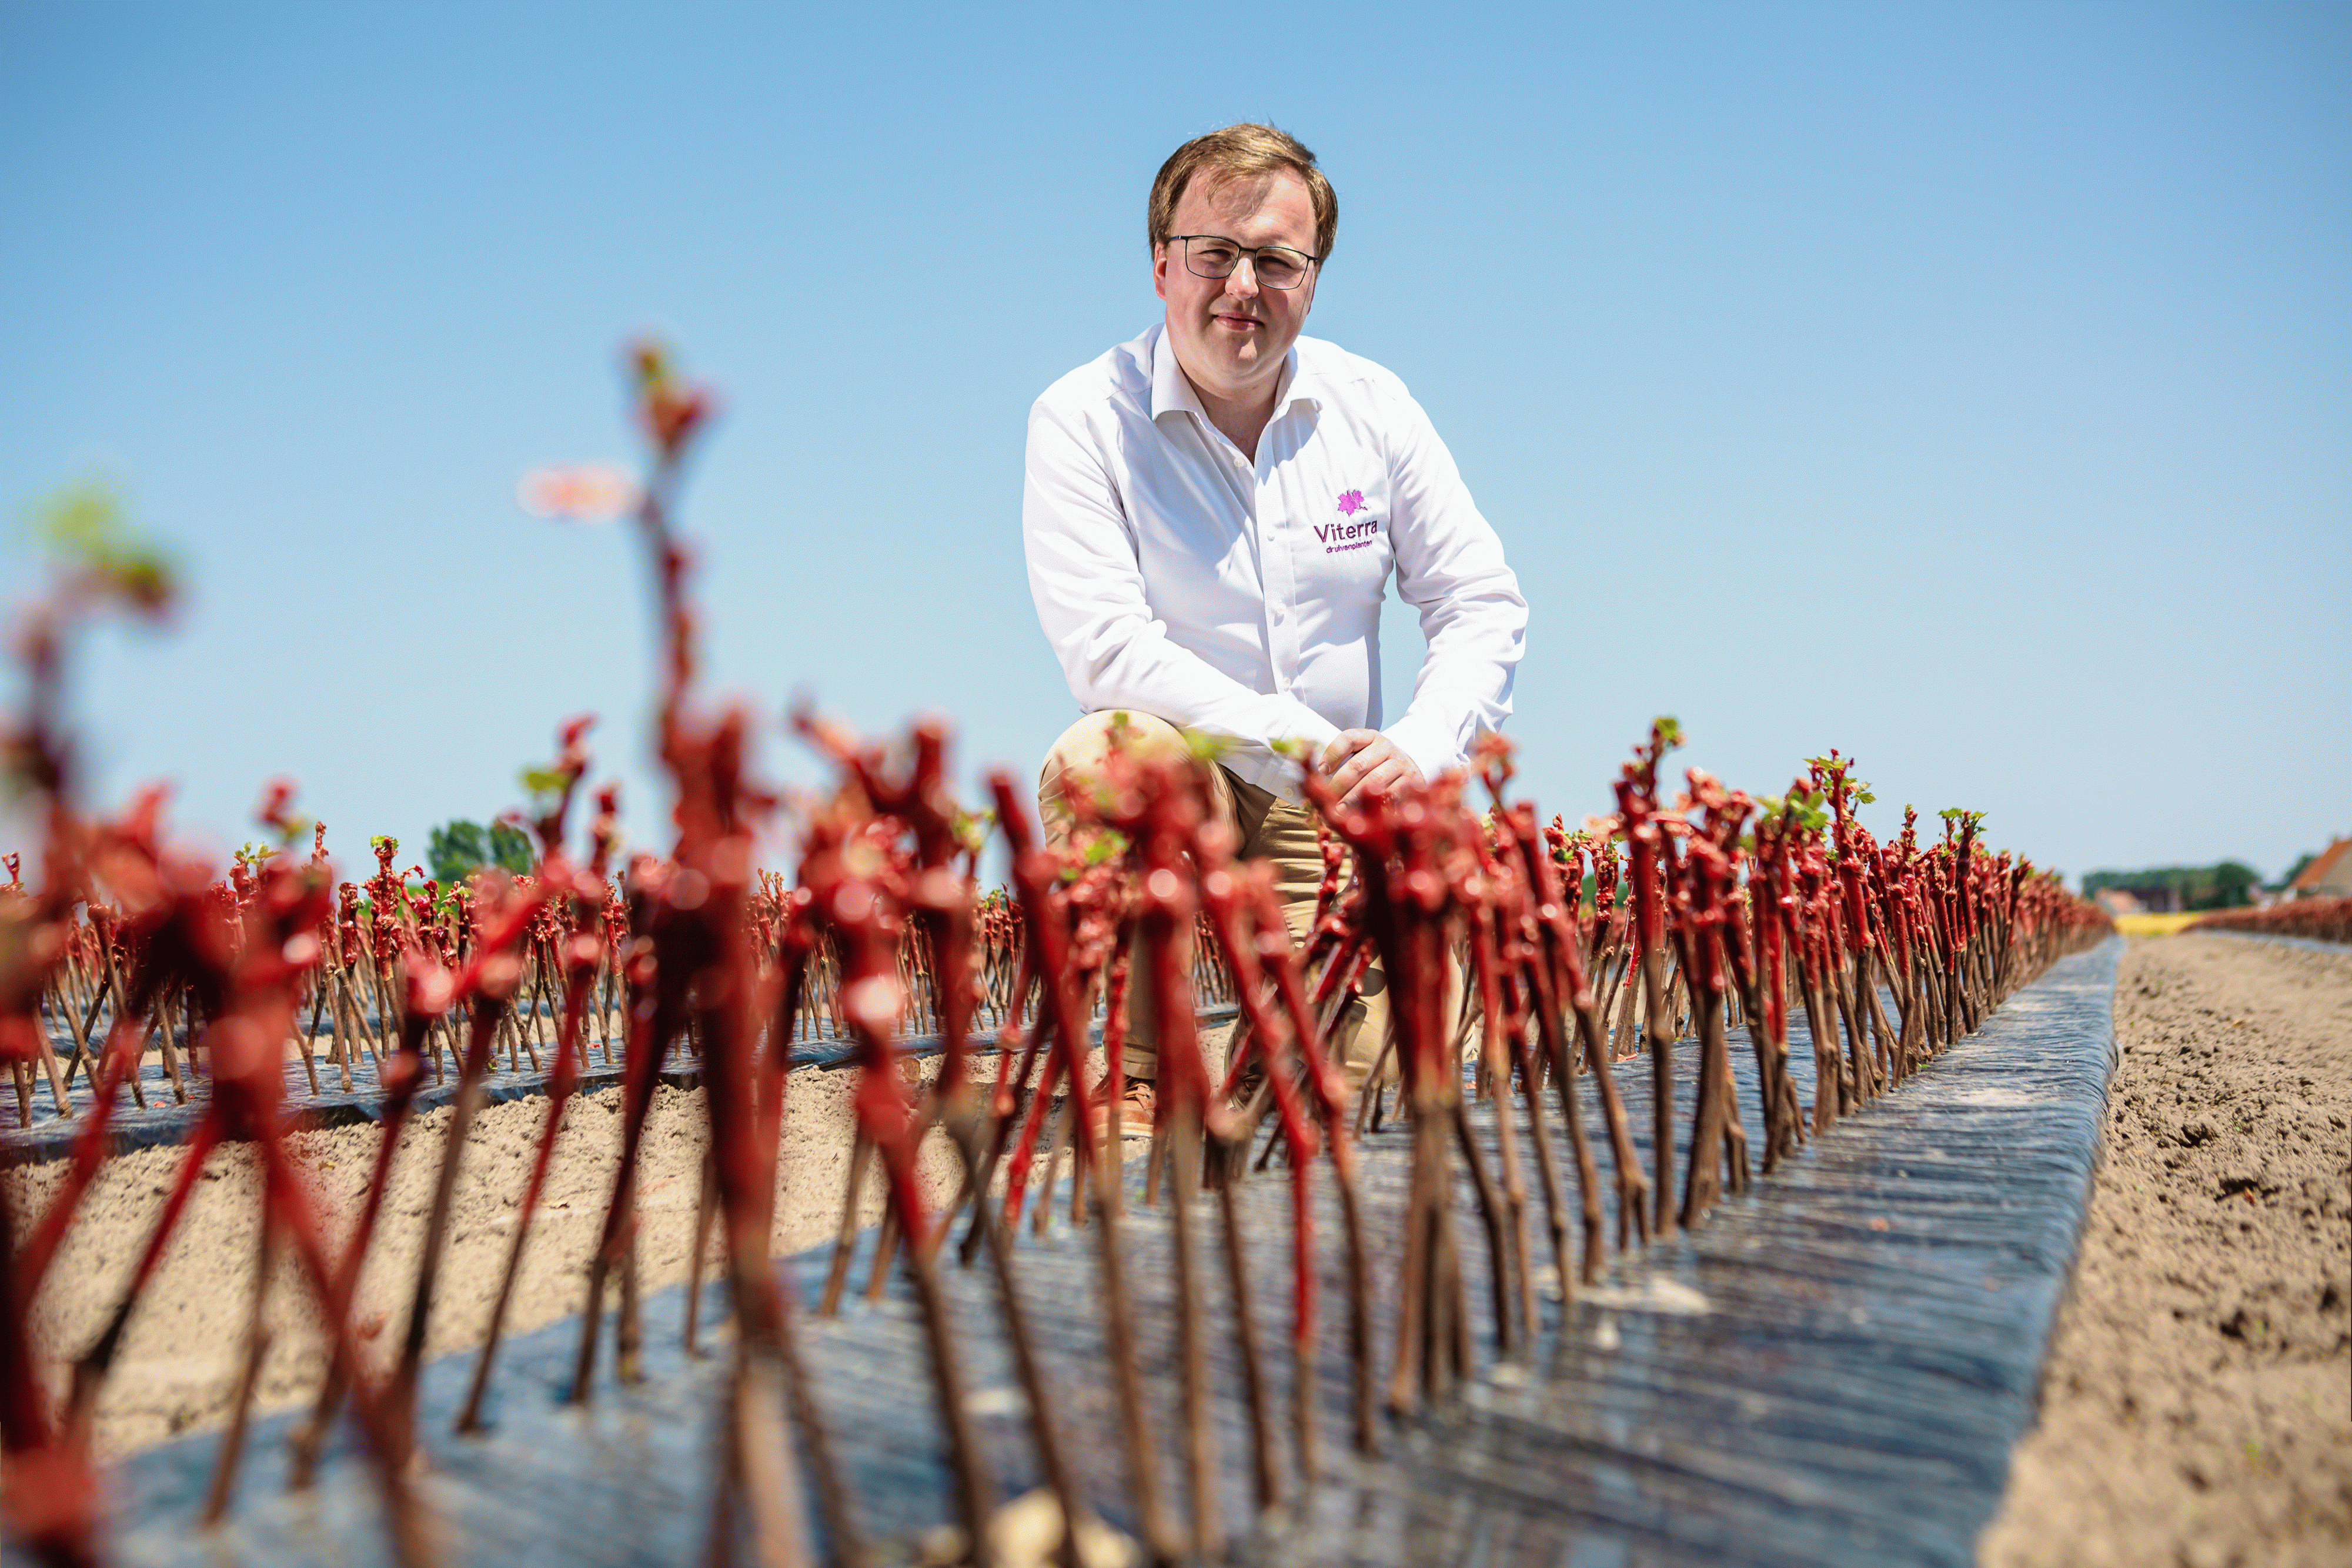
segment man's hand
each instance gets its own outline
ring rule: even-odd
[[[1328,746],[1318,764],[1343,806],[1359,807],[1368,794],[1391,790],[1403,782],[1423,782],[1422,772],[1407,755],[1381,732],[1372,729],[1356,728],[1344,730]]]

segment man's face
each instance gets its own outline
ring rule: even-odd
[[[1214,398],[1245,402],[1270,396],[1286,356],[1299,334],[1310,309],[1320,267],[1312,267],[1301,286],[1286,290],[1259,287],[1254,264],[1244,263],[1223,279],[1202,278],[1188,270],[1181,240],[1158,246],[1153,265],[1156,291],[1166,303],[1166,324],[1180,363],[1198,390]],[[1176,206],[1172,231],[1178,235],[1214,235],[1236,241],[1245,249],[1277,244],[1313,256],[1316,229],[1311,198],[1303,179],[1286,169],[1267,177],[1218,180],[1210,170],[1194,176]]]

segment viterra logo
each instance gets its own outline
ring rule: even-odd
[[[1342,515],[1351,519],[1346,523],[1318,526],[1316,531],[1319,541],[1325,543],[1327,554],[1363,549],[1375,542],[1380,526],[1378,519],[1368,517],[1360,521],[1352,520],[1367,506],[1360,489],[1351,489],[1338,496],[1338,507]]]

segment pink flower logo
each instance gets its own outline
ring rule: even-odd
[[[1345,515],[1351,517],[1365,506],[1362,491],[1351,489],[1339,495],[1338,498],[1338,508]]]

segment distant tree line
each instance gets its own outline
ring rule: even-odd
[[[2156,868],[2137,871],[2100,871],[2084,875],[2082,885],[2086,896],[2111,888],[2143,890],[2161,887],[2172,890],[2183,910],[2200,911],[2240,907],[2252,904],[2254,890],[2262,884],[2258,873],[2242,863],[2226,861],[2211,866]]]
[[[446,888],[462,881],[479,868],[494,865],[518,875],[530,871],[534,859],[529,836],[521,830],[501,821],[484,825],[461,818],[432,829],[428,836],[427,861],[431,875]]]

